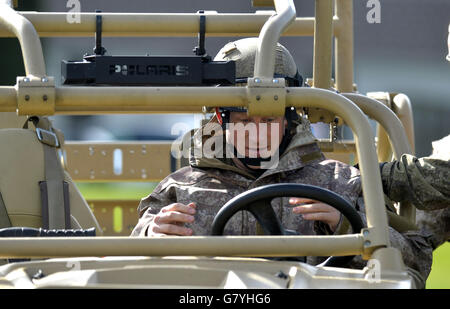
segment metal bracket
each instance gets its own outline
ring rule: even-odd
[[[383,239],[378,239],[375,237],[376,233],[371,232],[375,229],[373,228],[365,228],[361,230],[361,232],[363,236],[363,251],[362,258],[366,260],[370,259],[372,255],[373,252],[377,249],[381,248],[386,247],[386,245]]]
[[[198,56],[206,56],[205,42],[206,24],[206,16],[204,15],[205,11],[201,10],[196,13],[200,14],[199,23],[198,44],[193,50],[194,54]]]
[[[27,76],[25,77],[17,77],[16,90],[17,88],[17,115],[53,115],[55,112],[55,85],[53,77],[45,77]]]
[[[285,113],[285,105],[286,95],[285,78],[256,78],[249,78],[247,86],[248,110],[249,116],[283,116]]]
[[[48,130],[45,130],[40,128],[36,128],[36,133],[39,140],[43,143],[53,147],[60,147],[60,146],[57,135],[54,133]]]
[[[96,44],[93,50],[93,51],[95,55],[103,55],[106,53],[106,49],[103,47],[102,46],[102,24],[103,22],[102,15],[98,14],[100,15],[96,15],[96,27],[95,38]],[[99,10],[94,11],[97,13],[101,13],[103,11]]]

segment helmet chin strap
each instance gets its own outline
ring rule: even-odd
[[[258,157],[251,158],[253,157],[239,157],[237,152],[236,148],[234,148],[235,156],[240,162],[244,164],[244,166],[245,166],[250,169],[254,169],[248,166],[250,165],[253,166],[258,166],[260,167],[262,162],[270,162],[272,156],[264,158],[258,156]]]

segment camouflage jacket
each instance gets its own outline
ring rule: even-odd
[[[382,166],[382,176],[383,190],[390,199],[397,202],[411,202],[417,208],[421,210],[434,210],[450,207],[450,160],[433,156],[421,158],[416,158],[415,156],[404,154],[399,160],[386,163]]]
[[[445,208],[441,209],[426,211],[420,210],[416,212],[416,221],[418,226],[421,230],[423,234],[430,234],[429,241],[434,249],[435,249],[447,241],[450,241],[450,207]]]
[[[422,174],[426,178],[430,185],[424,183],[421,187],[428,192],[428,207],[420,207],[421,203],[414,196],[420,197],[424,194],[416,194],[409,197],[410,201],[415,203],[415,205],[421,209],[417,211],[416,220],[418,226],[422,231],[422,233],[431,233],[430,241],[433,249],[438,247],[450,239],[450,134],[440,140],[433,142],[433,153],[428,157],[414,162],[414,168],[409,167],[409,170],[413,171],[412,175]],[[418,176],[413,176],[414,180]]]
[[[193,202],[197,205],[197,210],[194,223],[185,225],[194,230],[194,235],[208,235],[215,215],[224,204],[237,195],[255,187],[277,183],[298,183],[314,185],[333,191],[340,195],[360,211],[361,217],[365,221],[364,206],[361,189],[360,173],[358,169],[338,161],[326,159],[320,150],[312,135],[307,121],[303,121],[296,126],[295,133],[286,151],[280,158],[277,168],[267,170],[257,178],[236,167],[229,159],[203,158],[192,155],[190,159],[190,166],[182,168],[162,180],[150,195],[142,199],[138,208],[140,217],[138,224],[132,232],[132,236],[144,236],[149,225],[161,208],[175,202],[186,204]],[[389,226],[391,244],[401,250],[405,264],[409,267],[420,272],[423,277],[427,277],[431,268],[432,251],[424,236],[415,231],[409,231],[401,233]],[[330,234],[331,232],[324,223],[303,220],[301,216],[293,214],[287,198],[275,198],[272,202],[273,207],[284,227],[296,231],[302,235]],[[228,235],[232,234],[239,235],[256,234],[256,223],[254,217],[243,211],[231,218],[225,228],[224,234]],[[348,224],[342,216],[335,233],[349,233]],[[351,267],[361,268],[366,264],[360,257],[356,257],[353,261]],[[320,258],[308,257],[308,263],[315,264],[322,261]],[[194,136],[194,143],[200,140],[200,136]]]

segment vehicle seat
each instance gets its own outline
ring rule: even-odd
[[[40,182],[45,180],[45,171],[44,144],[38,139],[36,130],[28,129],[11,128],[7,129],[0,129],[0,204],[2,202],[11,226],[16,227],[45,227],[43,223],[42,198]],[[89,206],[67,172],[63,170],[63,177],[69,192],[64,198],[70,207],[70,218],[68,214],[66,221],[70,219],[70,229],[84,229],[95,227],[97,235],[101,235],[102,231]],[[51,224],[48,228],[56,228]],[[56,163],[62,168],[61,162]],[[58,148],[57,153],[63,153]]]

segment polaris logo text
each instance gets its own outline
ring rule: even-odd
[[[189,76],[189,67],[186,65],[118,65],[109,65],[109,75],[117,74],[121,74],[126,76],[133,75],[142,75],[163,76],[165,75],[170,76]]]

